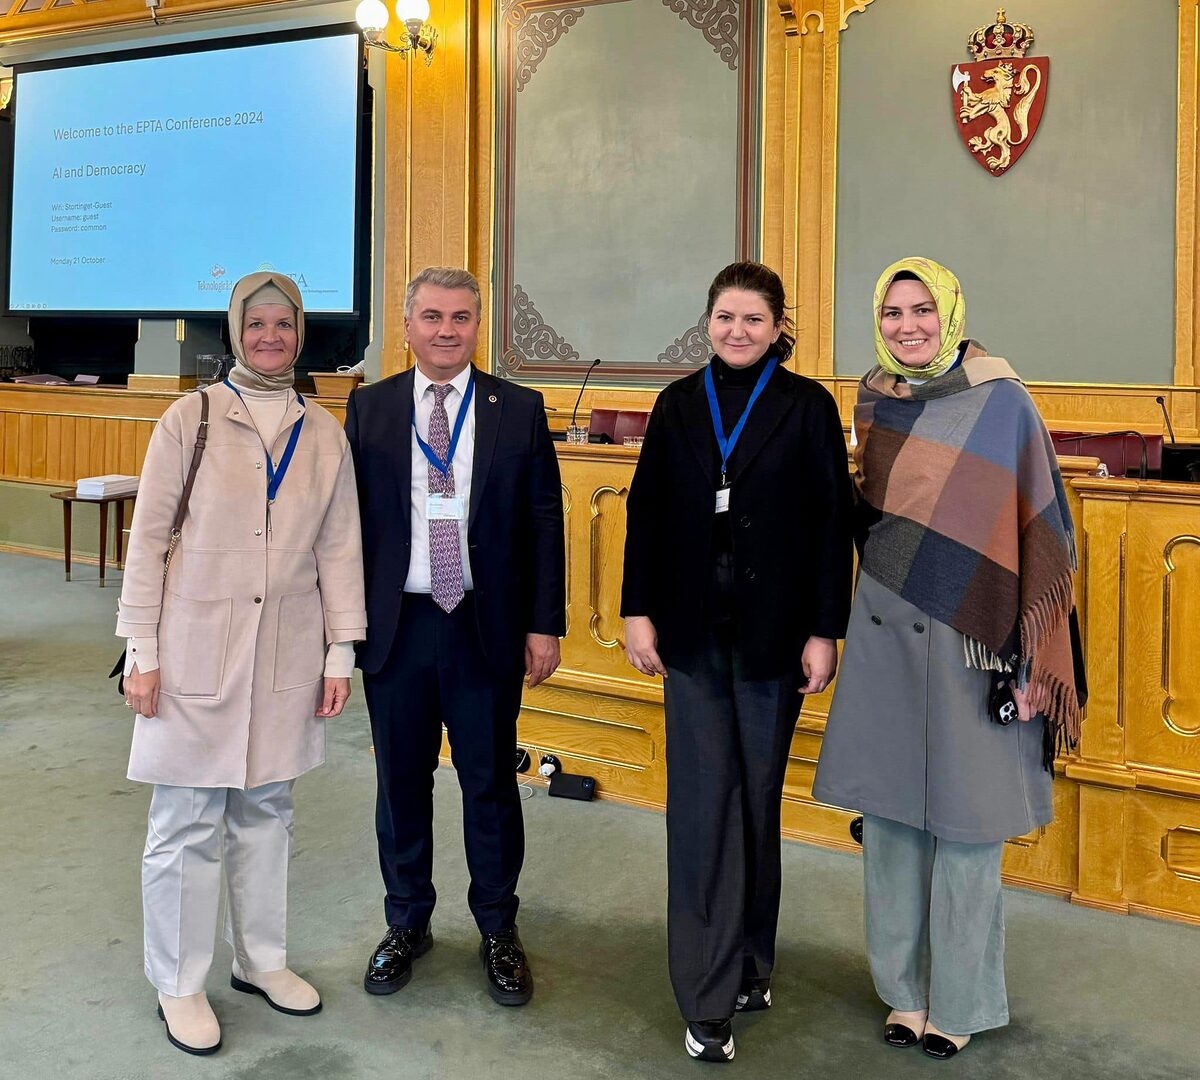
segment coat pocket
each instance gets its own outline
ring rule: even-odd
[[[199,600],[187,598],[168,591],[165,596],[159,628],[159,645],[162,671],[161,692],[167,696],[220,698],[231,624],[231,599]]]
[[[273,690],[282,691],[312,684],[323,677],[325,654],[325,639],[324,616],[319,589],[314,589],[308,592],[288,594],[281,597],[279,602],[278,621],[273,684]]]

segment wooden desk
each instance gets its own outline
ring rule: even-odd
[[[95,498],[79,497],[74,488],[51,493],[51,497],[63,503],[65,581],[70,582],[71,576],[72,509],[75,502],[99,505],[99,585],[102,589],[105,584],[106,558],[108,527],[108,509],[111,504],[116,504],[116,537],[115,564],[123,565],[124,507],[126,502],[131,502],[136,498],[135,494],[112,495]]]

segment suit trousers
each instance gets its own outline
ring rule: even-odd
[[[154,785],[150,806],[147,839],[142,866],[145,972],[150,982],[165,995],[180,997],[203,992],[213,957],[221,894],[222,866],[226,877],[225,939],[232,945],[240,968],[250,971],[274,971],[286,967],[287,880],[293,827],[292,779],[245,790],[230,788],[198,788]]]
[[[433,882],[433,787],[444,723],[462,796],[465,851],[470,880],[467,902],[482,934],[514,927],[519,900],[515,892],[524,856],[524,830],[515,767],[516,727],[522,693],[522,672],[499,676],[486,661],[479,639],[472,591],[449,615],[424,594],[404,594],[392,651],[380,671],[363,677],[374,742],[377,774],[376,827],[381,871],[386,892],[385,915],[389,927],[422,928],[429,922],[437,898]]]
[[[802,702],[799,670],[779,678],[747,680],[742,656],[729,622],[713,625],[705,652],[669,668],[664,684],[668,789],[666,817],[668,858],[668,960],[672,984],[681,1013],[689,1021],[732,1017],[743,978],[769,978],[773,970],[781,886],[780,818],[782,792],[789,748]]]
[[[945,840],[929,832],[887,819],[865,814],[863,840],[865,926],[870,967],[877,992],[883,1001],[898,1011],[929,1010],[929,1022],[948,1034],[966,1035],[1008,1024],[1009,1017],[1004,974],[1004,927],[1000,870],[1003,842],[972,844]]]

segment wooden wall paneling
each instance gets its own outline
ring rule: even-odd
[[[32,418],[31,441],[30,477],[34,479],[46,479],[46,461],[48,417],[44,415],[39,415]]]
[[[1125,760],[1125,721],[1120,679],[1125,665],[1125,599],[1123,593],[1127,573],[1128,555],[1127,521],[1128,499],[1137,488],[1134,481],[1072,479],[1071,484],[1083,499],[1082,542],[1086,550],[1087,592],[1082,617],[1087,627],[1086,652],[1089,692],[1079,754],[1087,760],[1121,765]]]
[[[1124,852],[1126,790],[1081,782],[1079,789],[1079,830],[1078,835],[1079,869],[1077,886],[1070,898],[1072,903],[1120,914],[1129,912],[1129,904],[1125,896],[1126,878]]]
[[[428,265],[469,266],[471,254],[470,225],[473,203],[471,179],[474,122],[472,57],[477,55],[474,25],[476,9],[471,0],[433,0],[430,19],[440,33],[430,66],[420,58],[388,56],[384,100],[389,131],[384,163],[385,194],[385,264],[382,315],[385,326],[380,371],[385,376],[401,371],[411,363],[403,339],[403,298],[408,279]]]
[[[42,476],[48,481],[56,481],[60,478],[62,433],[64,422],[64,417],[56,415],[47,416],[47,433],[45,459],[45,470]]]
[[[1145,914],[1178,918],[1200,924],[1200,801],[1139,791],[1127,796],[1124,861],[1127,869],[1126,887],[1129,909]]]
[[[789,208],[794,204],[787,197],[786,178],[789,170],[788,145],[786,125],[791,95],[788,94],[790,53],[784,19],[772,17],[769,9],[764,28],[762,128],[760,174],[762,178],[761,208],[760,260],[780,273],[787,287],[789,282],[788,261],[785,257],[785,235]],[[794,295],[794,289],[787,289],[788,297]]]
[[[405,287],[410,274],[410,226],[408,218],[412,200],[410,188],[411,176],[408,144],[412,137],[413,120],[408,90],[412,67],[409,61],[392,54],[386,57],[385,73],[384,106],[388,131],[383,162],[384,264],[383,296],[378,299],[382,309],[383,339],[381,349],[381,376],[386,377],[404,369],[408,364],[403,327],[403,303]]]
[[[1132,502],[1129,517],[1129,546],[1131,554],[1128,583],[1129,653],[1126,664],[1127,757],[1130,762],[1192,776],[1200,790],[1200,637],[1195,629],[1200,625],[1200,517],[1195,496],[1181,496],[1177,502]]]
[[[602,795],[641,805],[662,806],[666,797],[660,684],[632,670],[625,658],[618,604],[625,535],[624,504],[637,453],[620,448],[558,446],[564,493],[565,525],[567,536],[569,626],[562,647],[562,665],[545,685],[525,692],[519,727],[520,744],[561,757],[566,770],[595,776]]]
[[[77,417],[65,415],[62,419],[62,432],[60,444],[57,478],[66,482],[67,478],[74,469],[78,423]]]
[[[821,745],[820,734],[807,728],[802,720],[793,736],[785,779],[781,815],[782,832],[788,838],[846,851],[857,852],[859,848],[850,835],[849,826],[856,813],[818,803],[812,797],[812,786]]]
[[[1076,890],[1078,882],[1079,844],[1079,784],[1058,774],[1053,783],[1054,819],[1050,825],[1038,828],[1020,837],[1010,839],[1005,845],[1002,872],[1007,883],[1055,893],[1066,898]]]
[[[478,365],[485,371],[492,371],[491,340],[492,249],[494,229],[495,107],[495,43],[494,10],[492,0],[476,0],[471,7],[469,27],[472,41],[472,56],[467,68],[470,84],[465,102],[470,118],[468,140],[471,152],[467,156],[468,185],[464,195],[467,206],[467,265],[479,281],[482,298],[482,317],[476,356]]]
[[[30,477],[31,473],[32,453],[32,437],[34,416],[24,412],[19,418],[18,429],[17,463],[16,468],[18,476],[23,479]]]

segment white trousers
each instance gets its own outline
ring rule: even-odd
[[[142,864],[145,970],[149,982],[167,996],[186,996],[203,991],[213,958],[221,895],[222,864],[226,881],[225,939],[232,945],[238,965],[247,971],[274,971],[286,967],[287,878],[293,828],[292,780],[249,789],[154,786],[149,813],[147,841]]]

